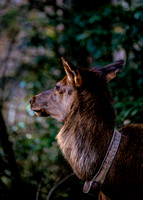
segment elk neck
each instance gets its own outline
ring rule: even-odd
[[[114,130],[114,121],[115,117],[110,98],[106,98],[106,95],[98,97],[90,93],[83,91],[79,96],[72,107],[70,114],[66,120],[63,127],[60,131],[57,136],[58,143],[65,157],[68,161],[76,175],[83,180],[91,180],[94,176],[100,167],[105,155],[111,140]]]

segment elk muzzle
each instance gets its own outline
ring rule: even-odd
[[[49,116],[49,114],[46,110],[46,108],[45,99],[43,94],[40,94],[35,96],[30,100],[31,110],[33,110],[37,116],[42,117]],[[45,107],[42,105],[45,104]]]

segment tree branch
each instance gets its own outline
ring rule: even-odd
[[[65,177],[55,185],[52,187],[48,194],[46,198],[46,200],[50,200],[51,197],[54,192],[60,185],[68,180],[76,174],[72,173],[70,174]],[[37,198],[36,200],[38,200]]]

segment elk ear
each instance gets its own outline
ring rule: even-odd
[[[65,57],[61,57],[63,65],[69,81],[74,85],[80,87],[82,84],[82,80],[79,70],[80,69],[73,64],[66,58]]]
[[[108,82],[114,78],[115,78],[118,73],[121,73],[122,69],[124,65],[124,61],[123,60],[120,60],[116,61],[113,63],[107,65],[101,68],[100,68],[102,72],[106,77],[107,82]]]

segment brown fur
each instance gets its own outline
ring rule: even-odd
[[[65,157],[78,177],[83,180],[91,180],[97,172],[103,160],[111,140],[114,129],[114,123],[115,117],[112,105],[113,100],[108,87],[108,82],[115,77],[117,73],[121,72],[123,65],[123,61],[118,61],[102,68],[93,68],[92,70],[82,69],[74,66],[69,60],[62,58],[63,63],[67,76],[59,82],[57,84],[55,88],[44,92],[32,98],[31,103],[31,109],[35,111],[38,116],[47,116],[49,115],[58,120],[64,122],[64,124],[57,136],[58,143]],[[118,151],[104,183],[102,186],[102,192],[113,200],[123,199],[130,200],[143,200],[143,189],[142,191],[143,183],[143,124],[137,124],[135,125],[130,125],[122,127],[119,131],[121,132],[122,136],[121,142]]]

